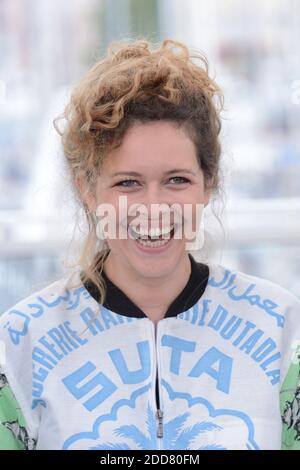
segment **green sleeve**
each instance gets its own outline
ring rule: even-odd
[[[29,437],[26,427],[25,419],[5,376],[0,369],[0,450],[26,450],[33,449],[35,445],[35,441]]]
[[[282,441],[281,450],[300,450],[300,376],[299,353],[298,349],[297,356],[298,360],[291,363],[286,376],[283,382],[280,394],[280,403],[282,422]]]

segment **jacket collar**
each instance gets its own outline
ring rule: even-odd
[[[205,264],[196,261],[191,254],[188,254],[191,264],[191,273],[188,281],[183,289],[170,305],[164,317],[174,317],[183,312],[189,309],[198,301],[205,291],[209,276],[209,267]],[[133,302],[128,298],[126,294],[113,283],[107,276],[103,270],[102,275],[106,285],[106,294],[103,306],[109,310],[128,317],[143,318],[148,316]],[[83,284],[93,298],[98,302],[100,297],[98,289],[93,282],[89,280]]]

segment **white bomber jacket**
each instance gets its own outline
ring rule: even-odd
[[[227,268],[219,264],[201,264],[189,255],[192,267],[190,279],[157,326],[116,286],[104,275],[107,285],[106,302],[100,306],[95,286],[90,282],[75,288],[69,288],[69,277],[62,278],[28,297],[0,316],[0,339],[5,345],[7,355],[0,372],[0,448],[51,449],[174,449],[280,449],[283,441],[297,442],[296,418],[293,414],[293,389],[283,390],[290,369],[295,363],[295,353],[300,335],[300,300],[287,290],[270,281]],[[13,405],[17,411],[14,417]]]

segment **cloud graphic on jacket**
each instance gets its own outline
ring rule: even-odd
[[[168,383],[163,380],[162,384],[165,388],[169,399],[168,403],[164,399],[164,407],[169,410],[177,410],[172,418],[164,417],[163,428],[163,436],[161,444],[162,449],[182,450],[255,449],[259,448],[254,437],[254,427],[250,418],[244,413],[237,410],[227,409],[217,409],[209,402],[201,397],[193,397],[188,393],[174,392]],[[152,384],[148,384],[132,393],[131,398],[117,401],[112,407],[110,413],[97,417],[91,430],[86,430],[70,436],[64,443],[63,449],[117,450],[154,450],[158,447],[156,410],[148,403],[149,390]]]

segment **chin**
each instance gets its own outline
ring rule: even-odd
[[[141,277],[148,278],[162,277],[167,276],[173,273],[180,259],[184,254],[180,255],[179,252],[170,254],[165,257],[150,257],[137,259],[137,256],[132,256],[128,261],[134,271],[138,272]]]

